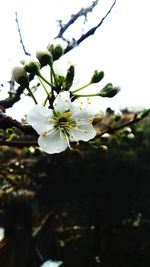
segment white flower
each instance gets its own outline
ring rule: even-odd
[[[37,132],[40,136],[38,140],[38,143],[42,150],[50,154],[63,152],[67,147],[71,148],[70,143],[75,141],[78,143],[79,140],[88,141],[96,136],[96,132],[92,124],[92,121],[94,116],[90,102],[89,98],[83,102],[79,100],[75,100],[75,101],[71,103],[70,94],[67,90],[58,94],[56,98],[53,103],[54,109],[49,109],[43,106],[37,105],[34,106],[28,115],[27,118],[28,121]]]
[[[45,262],[39,267],[58,267],[63,263],[60,261],[53,261],[49,260]]]

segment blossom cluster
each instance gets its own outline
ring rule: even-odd
[[[63,152],[68,148],[72,149],[71,142],[79,144],[79,141],[87,142],[96,136],[96,131],[93,125],[93,120],[96,115],[90,99],[96,96],[107,97],[113,97],[120,89],[109,83],[105,86],[96,94],[82,94],[81,91],[82,90],[94,83],[98,83],[104,78],[104,72],[95,70],[91,78],[88,83],[76,89],[72,89],[75,76],[75,66],[70,63],[65,75],[57,72],[57,71],[54,67],[54,61],[58,60],[64,53],[64,48],[59,44],[50,44],[46,50],[38,51],[36,53],[36,60],[22,61],[22,65],[15,67],[12,72],[13,79],[23,87],[27,89],[35,104],[27,116],[27,121],[37,132],[39,134],[38,143],[41,149],[50,154]],[[30,86],[30,75],[37,76],[39,81],[43,88],[46,94],[46,97],[43,104],[39,104]],[[50,79],[45,78],[41,73],[41,69],[46,66],[49,66]]]

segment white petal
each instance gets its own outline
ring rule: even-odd
[[[93,118],[95,116],[95,112],[91,104],[90,98],[85,99],[87,100],[82,100],[81,98],[76,100],[72,103],[71,108],[73,114],[72,117],[73,119],[80,118],[84,119],[89,118]]]
[[[96,136],[96,132],[94,128],[91,124],[87,124],[79,126],[79,128],[77,129],[74,128],[70,129],[70,141],[76,141],[80,140],[85,141],[89,141],[89,140],[94,138]]]
[[[49,260],[45,262],[39,267],[58,267],[63,263],[60,261],[55,261]]]
[[[39,146],[43,149],[42,150],[50,154],[59,153],[63,151],[68,147],[68,143],[66,139],[61,136],[60,137],[60,133],[59,131],[55,131],[50,134],[46,136],[40,136],[38,140],[38,142]]]
[[[53,112],[52,110],[47,108],[43,106],[37,105],[35,105],[31,110],[27,116],[27,120],[30,125],[40,134],[44,131],[47,131],[53,128],[53,124],[55,123],[50,122],[49,119],[52,118],[53,114]]]
[[[56,112],[58,112],[62,113],[67,110],[70,109],[71,102],[70,97],[70,93],[68,91],[64,91],[64,92],[59,93],[54,101],[53,106]]]

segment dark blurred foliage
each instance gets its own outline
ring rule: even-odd
[[[38,148],[26,148],[22,149],[3,147],[0,151],[0,178],[1,186],[0,209],[0,223],[5,229],[5,238],[0,244],[0,267],[39,267],[41,263],[49,259],[62,260],[64,267],[146,267],[150,267],[150,138],[149,118],[138,123],[131,128],[136,137],[130,139],[125,136],[112,135],[110,139],[106,141],[101,139],[101,146],[95,147],[83,144],[77,149],[54,155],[50,155],[40,152]],[[108,150],[103,150],[102,146],[108,146]]]

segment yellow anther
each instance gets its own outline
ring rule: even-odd
[[[47,136],[48,132],[47,131],[43,131],[41,135],[43,136]]]

